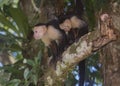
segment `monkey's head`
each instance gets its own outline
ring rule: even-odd
[[[46,33],[47,32],[47,28],[46,25],[42,25],[38,26],[35,26],[33,29],[34,34],[33,37],[37,40],[42,39],[40,38],[44,38],[43,37]]]
[[[66,32],[70,31],[71,27],[72,27],[70,19],[70,16],[64,14],[59,16],[58,15],[59,25],[60,29],[64,30]]]
[[[59,24],[60,28],[66,32],[70,31],[72,29],[81,28],[87,26],[87,23],[81,19],[78,15],[74,15],[70,14],[72,15],[64,15],[59,17]]]
[[[72,25],[70,19],[66,19],[61,23],[59,24],[60,28],[66,32],[70,31],[72,27]]]

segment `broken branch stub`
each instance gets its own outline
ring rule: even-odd
[[[99,50],[98,49],[112,41],[117,39],[117,37],[115,33],[115,29],[112,22],[112,18],[107,14],[104,14],[100,16],[101,21],[100,22],[100,37],[97,39],[93,41],[93,51]]]

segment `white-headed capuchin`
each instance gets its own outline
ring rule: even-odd
[[[78,41],[79,38],[82,38],[80,37],[88,33],[88,26],[86,22],[81,19],[79,15],[73,14],[69,14],[71,15],[64,15],[60,17],[59,18],[59,24],[60,28],[66,32],[67,37],[69,45],[71,45],[73,42]],[[84,84],[85,70],[85,60],[84,60],[80,62],[79,62],[78,66],[79,64],[79,71],[81,79],[80,77],[80,83],[79,81],[80,86],[83,86]]]
[[[33,28],[34,36],[34,37],[36,40],[41,39],[45,45],[46,46],[50,49],[50,53],[51,51],[52,53],[53,58],[52,61],[57,61],[59,59],[59,55],[63,52],[66,44],[67,39],[66,36],[65,31],[64,31],[59,28],[59,24],[57,20],[53,20],[51,21],[46,24],[42,23],[44,24],[39,24],[35,25],[34,30]]]
[[[88,34],[88,27],[87,29],[88,26],[86,22],[81,19],[79,15],[74,14],[71,14],[67,15],[63,15],[59,17],[59,24],[60,28],[66,32],[67,38],[69,42],[69,44],[71,44],[77,40],[82,36],[86,34],[87,32]]]

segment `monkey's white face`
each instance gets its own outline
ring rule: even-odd
[[[66,19],[61,25],[60,23],[60,28],[66,32],[70,31],[71,27],[72,29],[71,23],[72,22],[68,19]]]
[[[37,40],[41,39],[45,34],[47,30],[46,26],[42,25],[44,26],[38,26],[34,27],[33,31],[34,33],[33,37]]]

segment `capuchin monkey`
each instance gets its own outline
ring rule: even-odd
[[[64,16],[60,18],[60,23],[59,21],[60,25],[59,23],[60,28],[66,31],[70,31],[72,29],[81,28],[87,25],[88,24],[84,23],[86,22],[81,19],[80,18],[78,15],[74,15],[70,14],[72,15],[62,15]]]
[[[66,40],[66,38],[65,31],[60,29],[59,26],[58,21],[57,20],[53,20],[51,21],[46,24],[43,23],[42,25],[42,23],[40,24],[35,25],[35,27],[33,29],[34,35],[33,35],[36,40],[37,40],[41,39],[42,41],[45,45],[45,46],[49,48],[52,53],[53,58],[52,61],[53,62],[57,61],[60,57],[60,54],[64,51],[66,43],[67,38]]]
[[[60,29],[64,30],[66,32],[67,38],[69,42],[69,44],[71,44],[76,41],[82,36],[87,33],[88,33],[88,27],[87,29],[88,26],[86,22],[81,19],[79,15],[73,14],[69,14],[71,15],[63,15],[59,17],[59,25]]]
[[[80,37],[88,33],[88,26],[86,22],[81,19],[79,15],[73,14],[69,15],[64,15],[61,17],[59,17],[59,24],[60,28],[66,32],[68,42],[68,46],[75,42],[76,41],[78,41]],[[78,63],[79,71],[80,76],[79,85],[82,86],[84,85],[85,73],[85,60],[82,61]]]

